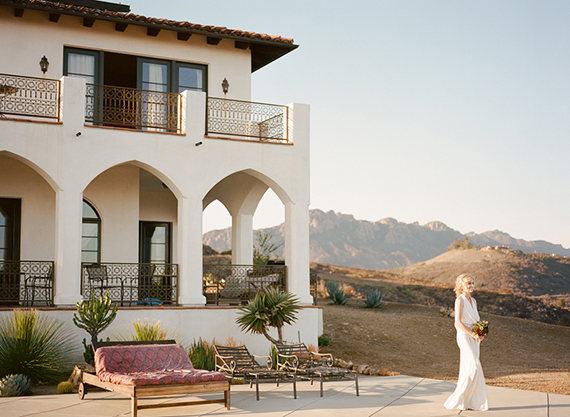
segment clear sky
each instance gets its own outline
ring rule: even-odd
[[[367,0],[319,1],[126,0],[134,13],[293,38],[299,48],[252,75],[252,100],[278,104],[295,102],[311,104],[311,208],[352,214],[358,219],[376,221],[389,216],[406,223],[417,221],[421,224],[437,220],[463,233],[498,229],[525,240],[544,240],[570,247],[570,1]],[[283,208],[274,195],[265,196],[254,218],[254,227],[275,226],[283,221]],[[215,205],[204,213],[204,231],[230,226],[229,216]]]

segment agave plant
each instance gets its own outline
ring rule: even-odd
[[[299,300],[293,294],[286,292],[282,292],[279,288],[267,287],[262,291],[258,292],[254,298],[248,302],[248,304],[240,308],[240,315],[236,321],[242,331],[249,332],[256,334],[263,334],[267,339],[273,343],[283,343],[282,327],[286,324],[293,324],[296,320],[296,312],[300,310]],[[270,327],[276,328],[278,333],[278,340],[274,339],[268,332]]]
[[[340,282],[333,280],[325,282],[325,287],[331,299],[335,305],[343,305],[347,303],[348,297],[344,290],[340,286]]]
[[[382,295],[379,289],[374,289],[372,290],[371,290],[366,293],[365,306],[367,308],[379,308],[383,306],[383,293]]]
[[[22,374],[13,374],[6,376],[0,380],[0,396],[4,397],[8,397],[19,396],[31,390],[31,383],[30,379],[26,376]]]
[[[46,316],[40,316],[37,310],[14,310],[12,315],[0,318],[0,377],[12,374],[24,374],[34,383],[47,382],[57,380],[61,372],[69,366],[71,355],[76,351],[72,332],[63,328],[63,323]]]

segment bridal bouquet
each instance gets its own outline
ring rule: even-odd
[[[489,329],[489,325],[488,321],[479,320],[476,324],[473,329],[474,334],[475,334],[479,336],[486,336],[488,333]]]

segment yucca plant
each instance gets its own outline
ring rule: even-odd
[[[200,338],[198,341],[194,341],[191,345],[189,351],[189,357],[195,369],[202,369],[212,371],[215,369],[215,351],[214,344],[216,344],[215,340],[210,343],[204,341]]]
[[[325,287],[331,299],[335,305],[343,305],[347,303],[348,297],[347,295],[341,287],[339,282],[335,280],[325,282]]]
[[[69,367],[70,359],[75,350],[74,338],[71,332],[63,328],[63,323],[46,316],[39,315],[37,310],[14,310],[11,315],[0,318],[0,378],[10,374],[24,374],[35,384],[42,382],[50,382],[58,379],[62,370]]]
[[[286,292],[282,292],[279,288],[271,287],[266,287],[263,291],[259,291],[251,301],[246,305],[240,308],[240,314],[236,321],[242,331],[249,332],[256,334],[263,334],[267,339],[273,343],[283,343],[282,327],[286,324],[292,324],[297,320],[296,314],[301,308],[299,304],[299,300],[293,294]],[[278,340],[274,339],[268,332],[270,327],[276,328],[278,333]]]
[[[383,300],[383,293],[382,295],[379,289],[373,289],[366,292],[365,307],[368,308],[379,308],[383,306],[384,305]]]

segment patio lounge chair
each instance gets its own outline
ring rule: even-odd
[[[274,345],[278,353],[278,369],[295,373],[299,378],[311,380],[311,385],[316,378],[320,381],[320,396],[323,397],[323,385],[324,381],[338,381],[355,380],[356,394],[359,397],[358,376],[358,372],[341,368],[333,367],[334,359],[332,354],[320,354],[310,351],[304,343],[289,345],[279,343]]]
[[[293,386],[294,398],[297,399],[296,388],[296,374],[287,371],[271,369],[273,362],[271,356],[260,356],[251,354],[245,345],[233,347],[214,345],[216,353],[216,371],[222,372],[231,380],[236,377],[244,378],[244,382],[249,382],[251,388],[254,382],[256,386],[256,399],[259,400],[259,383],[276,382],[278,387],[280,382],[292,382]],[[255,358],[267,358],[267,366],[263,367],[259,364]]]

